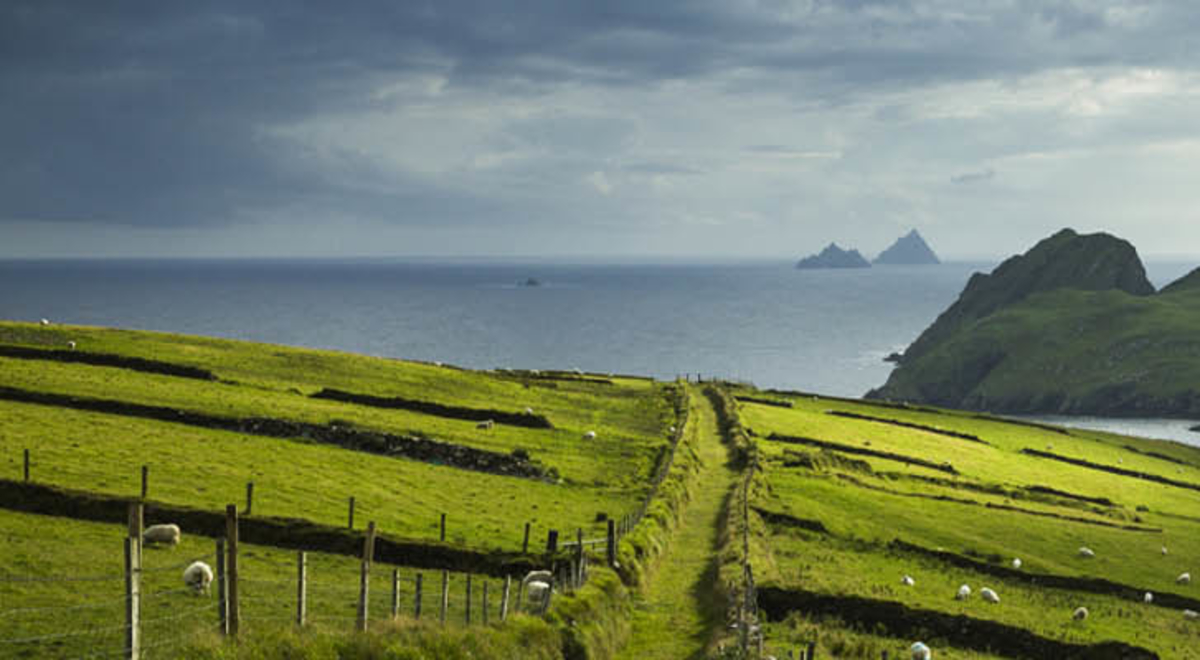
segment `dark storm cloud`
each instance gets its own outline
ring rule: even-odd
[[[401,77],[424,72],[445,76],[449,88],[528,97],[566,84],[621,89],[728,74],[742,79],[727,86],[730,93],[781,91],[807,103],[925,81],[1000,77],[1052,67],[1118,64],[1192,65],[1196,57],[1196,14],[1187,3],[1100,3],[1084,9],[1074,2],[965,3],[951,2],[680,2],[545,0],[513,3],[484,0],[358,3],[224,2],[39,2],[4,2],[0,19],[0,220],[65,220],[152,226],[224,224],[301,205],[400,222],[460,222],[485,214],[524,215],[519,201],[495,192],[470,192],[416,175],[338,169],[282,138],[270,129],[333,113],[363,111],[405,99],[380,100],[372,92]],[[547,148],[587,151],[588,140],[620,141],[631,130],[626,119],[595,117],[589,124],[527,125],[513,136]],[[661,163],[633,163],[626,171],[690,174],[692,168]]]

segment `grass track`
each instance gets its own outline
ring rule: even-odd
[[[722,621],[721,604],[713,601],[716,566],[715,550],[722,505],[727,494],[737,481],[738,474],[728,463],[728,453],[720,438],[714,411],[709,400],[698,392],[693,392],[693,405],[688,432],[699,434],[698,451],[703,469],[697,477],[692,499],[686,507],[670,548],[660,560],[656,573],[635,607],[631,640],[618,658],[698,658],[703,656],[714,626]]]

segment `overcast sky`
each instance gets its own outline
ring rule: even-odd
[[[800,257],[834,240],[872,256],[909,228],[917,228],[944,257],[993,257],[1018,252],[1061,227],[1113,232],[1134,242],[1143,255],[1200,255],[1200,2],[977,0],[719,0],[688,2],[656,0],[403,0],[374,3],[288,2],[70,2],[5,0],[0,6],[0,257],[72,256],[625,255]]]

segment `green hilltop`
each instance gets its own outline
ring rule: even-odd
[[[1132,244],[1106,234],[1080,235],[1068,229],[1042,241],[1025,254],[1008,259],[989,275],[974,274],[958,299],[905,351],[885,385],[866,394],[868,398],[918,402],[965,409],[1017,413],[1190,417],[1200,414],[1200,270],[1156,292]]]

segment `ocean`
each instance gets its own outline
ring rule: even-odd
[[[633,373],[668,379],[687,374],[752,382],[761,387],[795,389],[842,396],[859,396],[884,382],[892,366],[882,358],[904,348],[958,296],[972,272],[992,270],[996,263],[955,263],[918,267],[881,266],[859,270],[798,271],[783,261],[628,263],[568,263],[545,260],[369,260],[58,260],[0,261],[0,318],[158,330],[350,351],[372,355],[444,362],[472,368],[577,368],[594,372]],[[1153,283],[1160,286],[1188,272],[1193,263],[1147,263]],[[539,286],[523,285],[532,277]]]

